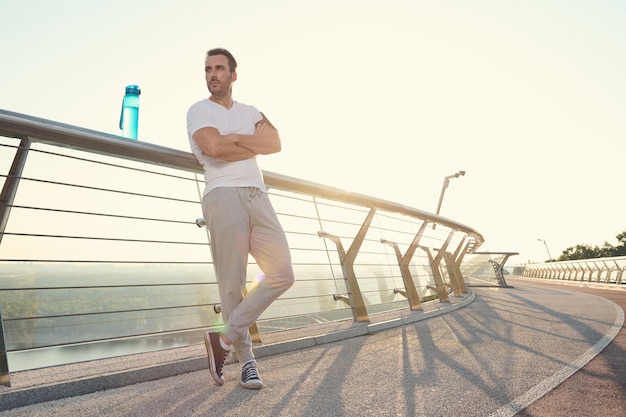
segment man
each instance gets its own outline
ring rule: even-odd
[[[217,48],[208,51],[205,61],[205,79],[211,96],[192,105],[187,114],[187,128],[192,151],[204,168],[206,185],[203,193],[202,210],[210,233],[211,251],[219,287],[224,325],[222,332],[206,332],[204,337],[209,359],[210,374],[218,385],[224,385],[223,369],[225,358],[233,347],[242,366],[241,387],[258,390],[263,387],[253,352],[249,328],[266,308],[293,284],[294,276],[287,239],[268,197],[266,187],[256,159],[257,155],[271,154],[281,151],[281,141],[277,131],[255,107],[239,103],[232,99],[232,84],[237,78],[235,58],[228,50]],[[257,286],[246,294],[246,269],[249,254],[253,256],[264,274]]]

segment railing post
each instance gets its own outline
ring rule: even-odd
[[[606,268],[607,266],[608,272],[607,282],[608,284],[611,280],[610,279],[613,275],[614,268],[613,266],[609,266],[605,261]],[[617,280],[616,283],[618,283]]]
[[[2,318],[2,313],[0,308],[0,385],[11,386],[10,381],[10,375],[8,363],[7,350],[4,335],[4,330]]]
[[[332,241],[336,244],[344,277],[348,291],[348,300],[352,309],[353,317],[356,322],[370,322],[370,321],[354,270],[354,262],[359,252],[360,247],[366,235],[375,213],[375,209],[371,208],[365,220],[347,252],[344,249],[339,237],[330,234],[324,231],[318,231],[320,237],[326,238]],[[342,299],[341,295],[335,295],[336,300]]]
[[[508,286],[505,280],[504,275],[504,266],[509,258],[513,254],[504,254],[502,258],[500,260],[496,261],[498,268],[497,266],[497,271],[498,279],[500,282],[501,286],[506,287]]]
[[[454,233],[453,229],[448,236],[447,240],[438,251],[437,255],[433,257],[433,256],[429,248],[421,246],[419,247],[426,252],[428,256],[430,262],[434,280],[435,280],[436,289],[440,302],[450,302],[449,295],[442,276],[439,270],[439,266],[445,254],[446,249],[449,244]]]
[[[462,273],[460,268],[464,258],[470,246],[474,242],[468,241],[466,245],[465,242],[466,238],[464,237],[459,244],[456,251],[452,256],[452,266],[456,275],[457,283],[461,292],[461,295],[469,292]]]
[[[0,242],[1,244],[12,207],[29,151],[31,143],[30,138],[22,138],[16,153],[11,167],[0,195]]]
[[[613,277],[613,268],[617,272],[617,276],[615,278],[615,282],[618,286],[621,282],[622,274],[620,273],[620,269],[619,265],[615,259],[613,259],[614,264],[615,262],[615,267],[611,267],[611,273],[610,271],[606,281],[607,285],[610,281],[612,275]]]
[[[602,262],[604,266],[604,268],[607,272],[607,275],[604,282],[608,284],[610,282],[610,278],[612,274],[611,268],[607,265],[605,261],[603,260]]]
[[[449,253],[444,253],[444,260],[448,273],[453,292],[456,297],[462,297],[463,293],[460,286],[457,272],[455,268],[454,256]]]
[[[597,266],[595,262],[591,261],[590,271],[590,275],[588,281],[588,282],[592,282],[595,279],[597,281],[599,277],[597,275],[594,277],[597,271]]]
[[[594,278],[594,273],[596,269],[596,267],[595,263],[591,262],[592,263],[588,264],[588,269],[589,275],[587,279],[587,282],[592,282],[592,281]]]
[[[579,278],[581,282],[584,281],[585,269],[585,265],[582,264],[582,263],[579,265],[581,270],[577,271],[577,281]]]
[[[602,276],[603,268],[602,266],[598,264],[594,261],[594,265],[596,269],[597,273],[597,278],[596,282],[600,283],[601,281]]]
[[[401,272],[405,288],[405,292],[411,310],[423,310],[420,298],[415,286],[409,267],[410,263],[415,251],[418,247],[418,244],[423,235],[426,228],[427,222],[423,222],[423,223],[415,237],[404,255],[402,255],[398,246],[397,243],[381,239],[381,243],[390,245],[395,251]]]

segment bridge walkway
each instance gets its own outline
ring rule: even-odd
[[[72,381],[59,381],[61,369],[42,369],[58,380],[39,387],[48,391],[74,389],[112,375],[127,382],[120,387],[0,411],[0,417],[37,416],[297,416],[553,416],[626,415],[626,337],[623,327],[626,290],[620,287],[601,290],[546,282],[542,280],[506,277],[511,288],[472,288],[472,295],[431,312],[404,312],[400,316],[366,326],[350,326],[334,329],[326,334],[301,338],[296,341],[278,341],[259,348],[259,366],[266,385],[261,391],[248,391],[238,386],[238,367],[234,364],[226,366],[226,385],[219,387],[213,384],[206,369],[131,384],[138,369],[114,370],[100,361],[82,364],[77,373],[98,375],[84,378],[65,376]],[[143,367],[151,372],[206,360],[197,350],[183,360],[158,357],[169,353],[152,354],[152,363]],[[16,386],[0,389],[0,403],[9,391],[35,394],[37,382],[15,376]]]

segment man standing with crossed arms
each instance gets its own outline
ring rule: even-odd
[[[234,347],[242,368],[240,385],[249,389],[259,389],[263,387],[253,352],[249,328],[266,308],[293,284],[294,276],[287,239],[269,199],[262,175],[256,160],[257,155],[273,154],[282,150],[279,134],[269,121],[254,107],[232,100],[232,84],[237,78],[235,58],[228,50],[216,48],[208,51],[205,61],[205,76],[210,97],[192,105],[187,114],[187,128],[192,152],[204,168],[206,186],[203,193],[202,208],[211,237],[211,251],[219,287],[224,325],[222,332],[205,332],[204,339],[208,354],[210,374],[218,385],[224,385],[223,367],[227,355]],[[246,274],[249,253],[253,256],[264,274],[256,287],[245,294]]]

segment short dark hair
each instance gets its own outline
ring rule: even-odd
[[[226,56],[228,60],[230,73],[234,73],[236,71],[237,67],[237,63],[233,55],[227,50],[223,48],[212,48],[214,49],[210,49],[207,53],[207,57],[211,56],[222,55]]]

